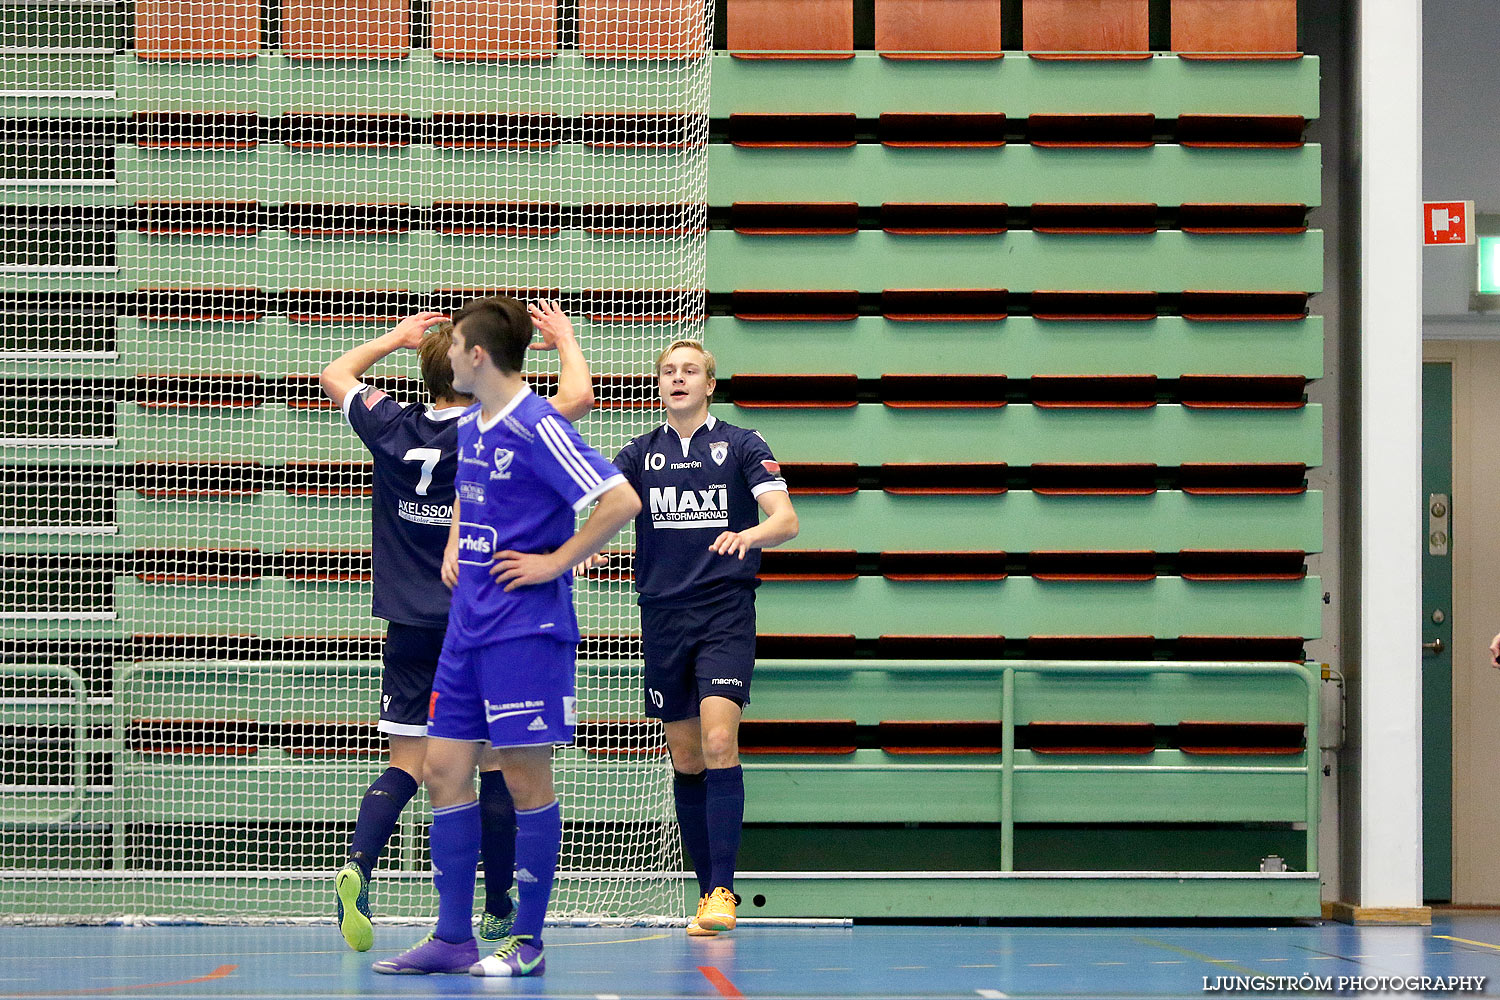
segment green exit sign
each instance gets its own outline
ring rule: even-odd
[[[1483,294],[1500,294],[1500,236],[1479,236],[1477,240],[1478,248],[1478,293]]]

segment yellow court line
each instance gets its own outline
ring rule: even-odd
[[[1241,974],[1255,976],[1261,974],[1257,971],[1228,960],[1221,959],[1175,945],[1146,937],[1133,937],[1134,941],[1172,952],[1210,964],[1233,970]]]
[[[1500,951],[1500,945],[1498,945],[1446,935],[1438,935],[1436,934],[1431,936],[1435,938],[1453,941],[1468,944]]]
[[[672,935],[663,933],[636,938],[601,941],[567,942],[549,943],[545,947],[552,948],[590,946],[641,942],[668,938]]]

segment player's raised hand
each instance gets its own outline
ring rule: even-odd
[[[1500,669],[1500,635],[1496,635],[1489,646],[1489,651],[1491,652],[1493,665]]]
[[[495,554],[489,571],[497,584],[506,584],[504,590],[508,592],[524,586],[533,586],[551,581],[568,569],[567,565],[558,565],[552,554],[524,553],[512,550],[505,550]]]
[[[556,350],[558,336],[574,336],[574,330],[570,319],[563,311],[558,301],[543,299],[528,305],[527,309],[541,338],[540,342],[535,342],[529,345],[531,350]]]
[[[450,322],[451,318],[445,313],[433,311],[424,311],[404,319],[393,329],[392,334],[398,341],[398,347],[409,349],[418,349],[426,332],[433,326],[442,322]]]
[[[741,532],[729,531],[723,531],[708,548],[720,555],[735,555],[742,561],[751,547],[749,539]]]

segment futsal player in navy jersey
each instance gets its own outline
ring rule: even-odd
[[[709,936],[736,926],[734,876],[744,811],[744,787],[738,752],[738,732],[743,706],[748,704],[756,635],[754,598],[761,550],[795,538],[799,524],[776,459],[760,434],[718,420],[708,412],[715,385],[715,360],[699,341],[673,342],[656,360],[656,375],[667,418],[663,425],[630,441],[614,461],[646,503],[636,519],[635,584],[639,597],[644,654],[645,711],[662,720],[673,764],[676,809],[684,841],[695,866],[700,892],[697,914],[687,927],[689,935]]]
[[[441,575],[453,589],[448,628],[432,689],[424,776],[435,813],[430,838],[434,883],[440,899],[435,932],[399,956],[373,964],[375,971],[391,974],[464,973],[485,976],[533,976],[545,972],[542,929],[561,842],[561,814],[554,790],[551,762],[554,745],[572,742],[576,725],[575,654],[579,633],[572,602],[571,568],[604,545],[639,511],[640,501],[618,470],[585,443],[553,406],[530,391],[522,374],[533,321],[515,299],[497,296],[469,303],[458,313],[449,354],[455,388],[478,399],[457,421],[456,499]],[[470,924],[481,835],[480,807],[472,790],[475,767],[490,748],[502,769],[516,807],[516,878],[519,902],[512,934],[488,957],[480,958]],[[594,510],[575,533],[575,514],[592,505]]]
[[[416,793],[422,774],[432,680],[447,625],[450,595],[439,574],[452,516],[456,459],[456,420],[473,399],[453,389],[450,359],[451,323],[442,313],[422,312],[403,321],[390,331],[345,353],[326,367],[319,380],[373,457],[372,544],[373,615],[388,621],[383,657],[380,729],[389,740],[390,764],[363,795],[347,862],[334,879],[340,931],[352,949],[365,952],[374,944],[368,897],[370,877],[405,805]],[[495,759],[482,763],[480,802],[483,810],[486,906],[480,929],[481,939],[497,943],[509,934],[513,918],[511,898],[515,828],[513,805]],[[561,361],[555,407],[574,420],[592,407],[591,376],[567,318],[555,302],[541,302],[530,308],[542,338],[535,349],[557,349]],[[403,406],[382,391],[362,384],[359,379],[379,360],[401,349],[417,349],[422,380],[432,402]]]

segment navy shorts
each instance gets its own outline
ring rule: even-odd
[[[548,746],[573,742],[576,727],[575,644],[544,635],[528,635],[461,650],[445,646],[434,680],[429,710],[428,735],[435,738],[487,743],[495,747]]]
[[[446,628],[410,625],[392,622],[388,626],[382,655],[381,704],[379,731],[394,735],[422,737],[427,733],[428,705],[435,672],[444,641]]]
[[[754,591],[748,587],[711,604],[692,607],[661,608],[641,607],[644,660],[645,709],[647,716],[669,722],[698,717],[701,699],[713,695],[727,698],[742,706],[747,705],[755,656],[756,630]]]

